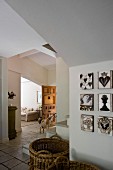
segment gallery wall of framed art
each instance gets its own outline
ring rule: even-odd
[[[113,170],[113,150],[110,148],[113,148],[113,108],[113,102],[112,98],[113,92],[112,72],[113,68],[113,60],[109,61],[84,65],[77,66],[69,68],[69,106],[70,122],[69,126],[70,148],[70,159],[77,159],[94,163],[100,166],[102,170],[107,170],[105,169]],[[93,79],[88,77],[88,73],[92,75]],[[94,109],[88,109],[91,105]],[[89,87],[91,82],[91,88]],[[109,169],[108,167],[109,164]]]
[[[80,92],[80,107],[81,115],[80,122],[81,130],[83,131],[90,132],[94,132],[94,121],[96,121],[97,128],[98,130],[96,131],[100,134],[106,134],[110,136],[113,136],[113,117],[105,116],[104,113],[113,112],[113,94],[109,92],[109,90],[113,89],[113,70],[108,70],[106,71],[99,71],[96,73],[90,72],[85,74],[81,73],[79,77],[80,77],[80,90],[82,90],[82,95]],[[100,114],[97,119],[93,119],[95,118],[95,113],[93,113],[94,109],[94,104],[95,106],[94,99],[95,95],[98,95],[97,99],[98,101],[98,112],[101,112],[98,114]],[[96,79],[97,77],[97,85],[98,93],[99,94],[95,93],[95,88],[97,87],[94,87],[95,74],[97,74]],[[106,88],[107,90],[109,93],[106,93]],[[92,92],[94,89],[94,93],[92,93]]]

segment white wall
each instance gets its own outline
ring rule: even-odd
[[[56,61],[56,88],[57,86],[56,90],[57,90],[56,96],[56,100],[57,116],[57,122],[61,121],[66,120],[66,115],[69,115],[69,69],[65,62],[61,59],[63,58],[57,58]]]
[[[100,93],[113,93],[113,89],[98,89],[97,77],[97,73],[98,71],[102,71],[113,70],[113,61],[107,61],[109,62],[104,62],[93,64],[79,66],[75,67],[71,67],[69,70],[70,80],[69,88],[70,92],[70,139],[70,158],[75,160],[76,159],[82,160],[94,163],[100,166],[102,170],[112,170],[113,168],[113,136],[111,137],[107,135],[97,133],[97,119],[99,115],[108,116],[109,116],[113,117],[113,112],[102,112],[98,111],[98,98],[97,94]],[[80,101],[80,93],[93,93],[94,95],[94,111],[80,111],[79,109]],[[79,85],[80,85],[79,76],[82,73],[88,73],[93,71],[94,75],[94,89],[90,90],[80,90]],[[94,132],[86,132],[81,130],[80,125],[80,118],[81,114],[95,115],[94,116]]]
[[[0,100],[0,139],[2,139],[2,100]],[[2,59],[0,59],[0,91],[2,91]],[[0,93],[0,99],[2,99],[2,93]]]
[[[7,77],[7,71],[8,73],[7,64],[7,59],[2,57],[0,57],[0,142],[3,142],[8,140],[8,106],[7,108],[8,104],[8,89],[7,82],[8,84]]]
[[[15,56],[8,59],[8,69],[16,72],[20,73],[22,77],[26,78],[36,83],[36,84],[43,85],[48,83],[48,73],[46,69],[37,64],[31,60],[25,57],[23,58],[19,58],[19,56]]]
[[[51,86],[56,86],[56,67],[55,69],[49,70],[48,71],[48,85]]]
[[[42,90],[41,86],[40,86],[33,82],[29,81],[25,81],[21,82],[21,107],[26,107],[30,109],[30,108],[37,109],[39,104],[37,102],[37,91],[42,91]]]
[[[21,121],[20,123],[21,117],[21,112],[20,108],[21,104],[21,97],[20,99],[21,93],[20,95],[21,91],[21,74],[10,70],[8,72],[8,90],[9,92],[13,91],[16,95],[15,97],[14,95],[14,99],[8,99],[9,104],[13,104],[12,105],[17,107],[17,109],[15,113],[15,128],[17,132],[21,131]]]

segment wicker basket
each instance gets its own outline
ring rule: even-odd
[[[62,156],[58,157],[56,159],[46,170],[101,170],[96,166],[85,162],[77,161],[70,161],[66,158],[68,157]]]
[[[36,140],[31,143],[29,147],[30,159],[30,169],[33,169],[34,166],[34,169],[39,169],[44,170],[48,168],[53,162],[57,157],[62,156],[67,156],[68,158],[69,152],[69,142],[66,141],[62,139],[58,138],[55,137],[55,136],[51,138],[43,138]]]

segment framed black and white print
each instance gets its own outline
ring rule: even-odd
[[[80,94],[80,110],[89,111],[93,111],[94,109],[94,94]]]
[[[85,90],[88,89],[93,89],[94,87],[94,78],[93,73],[89,73],[87,74],[80,74],[80,88]]]
[[[110,71],[102,71],[98,72],[98,88],[101,89],[108,89],[106,88],[110,89],[108,88],[113,88],[113,70],[108,70]]]
[[[94,132],[94,116],[92,115],[88,115],[82,114],[81,117],[81,130],[90,132]]]
[[[112,107],[112,97],[113,95],[111,94],[106,94],[108,93],[104,94],[98,94],[99,98],[98,96],[99,100],[98,98],[99,102],[99,111],[112,111],[113,110]]]
[[[113,136],[113,117],[99,116],[97,121],[98,127],[98,133],[102,134],[106,134],[110,136]]]

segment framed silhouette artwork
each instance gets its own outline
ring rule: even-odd
[[[112,99],[113,95],[111,94],[106,93],[104,94],[98,94],[98,98],[99,102],[98,109],[100,111],[109,111],[109,112],[113,110],[112,107]]]
[[[101,89],[108,89],[106,88],[110,89],[108,88],[113,88],[113,71],[111,70],[112,71],[108,70],[110,71],[102,71],[98,72],[98,88]]]

